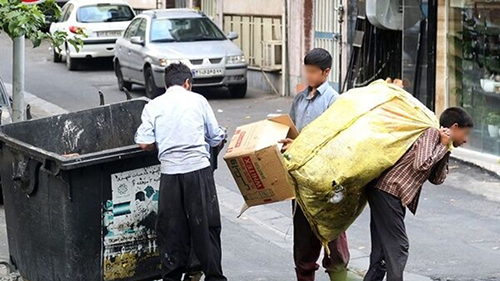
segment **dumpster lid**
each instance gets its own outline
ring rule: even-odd
[[[54,162],[61,169],[65,170],[132,157],[141,154],[151,153],[142,151],[134,141],[135,130],[140,126],[142,110],[149,100],[145,97],[90,109],[0,126],[0,144],[43,163],[50,161]]]

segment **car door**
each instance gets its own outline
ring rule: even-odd
[[[129,56],[131,65],[130,70],[132,73],[132,79],[137,81],[144,82],[143,66],[144,64],[143,57],[144,49],[145,49],[144,45],[130,43],[130,47]],[[140,37],[145,44],[146,38],[147,20],[143,18],[140,23],[134,36],[136,37]]]
[[[118,39],[116,49],[116,55],[121,66],[122,75],[127,78],[134,80],[132,76],[131,68],[130,53],[131,42],[130,41],[131,37],[134,36],[140,23],[142,20],[142,18],[135,18],[130,24],[125,31],[123,38]]]

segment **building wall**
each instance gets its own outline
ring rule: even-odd
[[[283,64],[282,55],[284,51],[282,44],[284,36],[283,32],[284,18],[284,0],[201,0],[201,10],[210,17],[222,28],[225,33],[237,32],[239,37],[233,42],[241,48],[249,65],[248,80],[249,86],[270,93],[283,94],[283,86],[281,70]],[[277,51],[271,52],[276,49]]]
[[[293,96],[302,88],[301,81],[302,63],[302,59],[306,52],[304,18],[304,0],[289,0],[288,7],[288,61],[290,94]],[[312,30],[311,28],[309,31],[311,37]]]
[[[127,0],[126,2],[134,8],[134,9],[139,10],[144,10],[161,8],[165,7],[165,0],[158,1],[158,4],[156,0]]]
[[[223,0],[223,5],[224,13],[231,14],[254,15],[281,16],[283,13],[283,0]]]

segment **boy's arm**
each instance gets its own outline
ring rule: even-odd
[[[434,168],[430,175],[429,180],[432,184],[438,185],[443,184],[445,180],[449,171],[448,166],[450,154],[450,152],[447,152],[443,159],[440,161],[438,163]]]
[[[448,150],[447,146],[441,143],[440,131],[436,129],[432,128],[425,131],[417,141],[416,146],[416,156],[414,162],[414,169],[418,171],[427,171],[429,170],[444,157]]]
[[[205,138],[207,142],[211,147],[215,147],[221,144],[224,139],[226,138],[226,134],[225,130],[220,127],[216,119],[213,111],[207,100],[204,99],[203,104],[205,111],[205,125],[204,123],[205,130]]]
[[[154,118],[153,120],[152,115],[149,111],[151,110],[149,104],[144,107],[141,118],[142,122],[137,131],[135,137],[135,142],[139,145],[141,149],[149,151],[156,149],[155,142],[156,141],[155,137]]]

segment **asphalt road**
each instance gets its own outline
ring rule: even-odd
[[[406,221],[410,242],[410,257],[406,271],[440,280],[500,280],[500,180],[478,169],[453,161],[450,174],[445,184],[438,187],[426,185],[423,191],[418,213],[415,217],[408,212]],[[223,236],[224,264],[231,280],[293,280],[293,269],[290,232],[292,231],[290,201],[250,209],[242,219],[236,219],[237,208],[243,201],[239,198],[234,202],[221,202],[224,227]],[[28,49],[26,56],[26,90],[43,99],[71,111],[97,106],[99,102],[97,91],[103,90],[107,103],[126,99],[124,94],[118,91],[110,60],[100,60],[86,63],[83,71],[68,72],[64,64],[51,63],[47,44],[37,49]],[[230,99],[225,91],[204,92],[213,108],[220,123],[228,127],[230,134],[239,125],[262,119],[269,113],[287,112],[291,103],[291,98],[278,98],[251,89],[248,97],[240,100]],[[367,208],[350,229],[348,233],[351,248],[355,250],[358,256],[368,256],[370,247],[369,230],[369,209]],[[0,35],[0,74],[6,82],[11,82],[11,43],[4,35]],[[216,180],[221,189],[236,195],[237,189],[224,163],[220,159],[220,168],[216,174]],[[285,223],[284,231],[267,234],[270,219],[264,217],[266,213],[272,213]],[[139,96],[143,94],[143,89],[135,87],[132,94]],[[326,276],[321,273],[320,281],[326,280]]]

